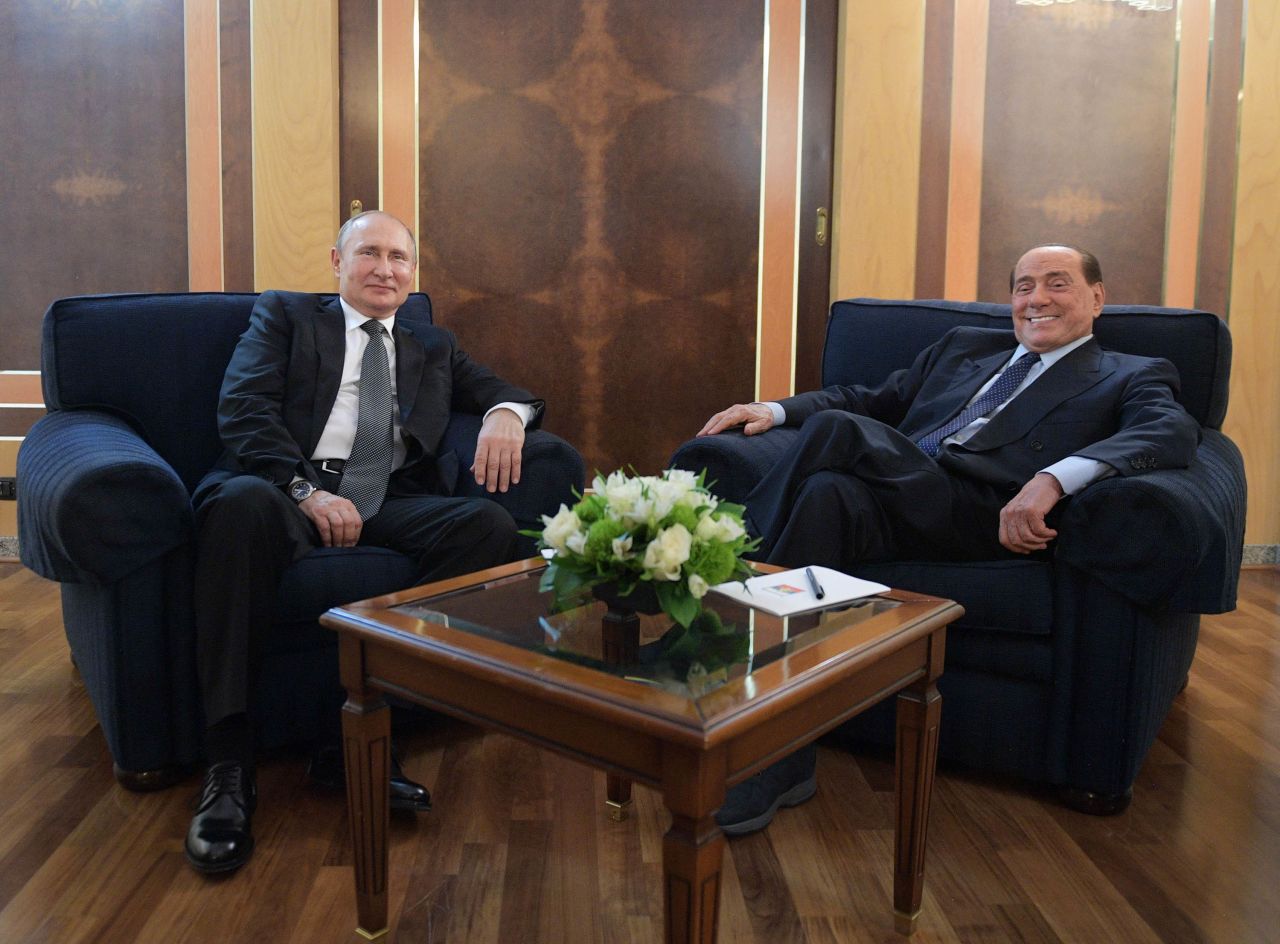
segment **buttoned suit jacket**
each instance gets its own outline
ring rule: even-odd
[[[1168,361],[1106,351],[1092,338],[1052,365],[964,444],[944,443],[936,462],[949,472],[986,482],[1005,492],[1015,492],[1039,471],[1067,456],[1076,455],[1105,462],[1123,476],[1167,468],[1185,468],[1193,459],[1200,435],[1198,424],[1175,399],[1180,384],[1176,369]],[[1018,342],[1012,331],[957,326],[920,354],[910,367],[894,372],[879,386],[834,386],[782,400],[787,425],[798,425],[819,410],[837,409],[867,416],[893,427],[913,442],[953,418],[1011,356]]]
[[[345,353],[345,320],[339,300],[303,293],[268,291],[259,297],[225,373],[216,417],[225,452],[196,490],[196,503],[205,491],[234,474],[255,474],[284,489],[297,475],[315,483],[321,480],[310,460],[338,396]],[[505,382],[460,349],[453,333],[433,325],[413,324],[398,316],[393,330],[398,414],[406,449],[406,463],[392,475],[388,495],[452,494],[460,470],[454,454],[440,454],[440,444],[452,411],[481,414],[502,401],[525,402],[535,408],[531,429],[540,424],[543,404],[528,391]]]

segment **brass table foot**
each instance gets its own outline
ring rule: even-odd
[[[909,914],[894,909],[894,922],[897,933],[904,935],[912,935],[916,930],[920,911]]]
[[[372,942],[379,942],[387,940],[387,936],[389,932],[389,928],[385,927],[375,932],[370,932],[361,927],[357,927],[356,932],[361,939]]]

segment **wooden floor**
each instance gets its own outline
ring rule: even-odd
[[[1193,672],[1139,778],[1132,807],[1118,817],[1094,818],[1064,810],[1036,788],[940,769],[930,829],[924,907],[916,942],[1025,942],[1243,944],[1280,940],[1280,569],[1246,570],[1237,612],[1205,619]],[[350,851],[342,797],[308,789],[301,757],[276,757],[261,767],[256,856],[240,873],[212,882],[187,868],[181,847],[198,779],[159,794],[133,794],[119,787],[85,692],[73,674],[61,628],[57,588],[15,565],[0,563],[0,943],[159,942],[355,942]],[[437,944],[647,942],[661,941],[660,847],[666,819],[655,793],[638,788],[638,816],[618,825],[603,815],[604,775],[519,743],[449,721],[406,738],[407,770],[432,788],[436,811],[418,818],[393,819],[390,902],[395,941]],[[780,814],[767,832],[728,843],[719,940],[731,944],[899,942],[891,917],[892,767],[886,759],[822,747],[816,800]]]

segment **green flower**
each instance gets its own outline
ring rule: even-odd
[[[696,543],[690,556],[689,568],[703,578],[711,586],[728,581],[734,574],[737,558],[732,545],[726,544],[708,544]]]
[[[627,529],[621,521],[605,518],[593,522],[588,530],[584,555],[591,560],[607,560],[613,555],[612,542],[623,535]]]
[[[697,512],[693,508],[683,505],[674,506],[664,520],[663,527],[669,527],[675,524],[682,524],[691,534],[696,530],[699,520]]]
[[[602,496],[596,495],[588,495],[578,502],[573,511],[583,523],[588,524],[600,520],[605,514],[606,502]]]

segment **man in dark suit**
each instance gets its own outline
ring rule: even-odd
[[[185,842],[192,866],[203,873],[229,872],[246,862],[252,851],[251,819],[256,804],[249,697],[257,647],[269,627],[279,580],[290,564],[317,547],[386,546],[414,558],[425,582],[507,562],[513,558],[517,531],[513,518],[495,501],[451,497],[453,474],[436,452],[452,409],[484,415],[471,475],[491,493],[519,482],[525,429],[540,422],[542,402],[468,358],[450,333],[437,327],[396,323],[396,313],[408,296],[416,267],[416,246],[409,228],[391,215],[368,211],[343,225],[330,255],[340,294],[332,302],[302,293],[266,292],[260,297],[225,374],[218,411],[219,430],[226,452],[194,492],[199,535],[196,574],[197,662],[205,713],[208,774]],[[429,795],[392,763],[391,807],[428,810]],[[313,759],[314,779],[341,780],[335,712],[332,742]]]
[[[1011,275],[1013,332],[957,327],[877,387],[833,387],[768,403],[737,404],[713,416],[698,435],[709,435],[737,425],[753,436],[781,423],[801,426],[801,441],[759,484],[746,500],[748,525],[762,540],[759,553],[770,562],[790,566],[820,564],[842,569],[854,562],[901,558],[977,560],[1044,551],[1056,536],[1054,511],[1060,500],[1103,477],[1187,466],[1196,452],[1200,428],[1176,401],[1178,373],[1167,361],[1103,351],[1091,334],[1106,297],[1099,264],[1092,254],[1067,246],[1040,246],[1022,255]],[[717,818],[731,836],[764,828],[777,808],[806,801],[816,790],[813,747],[798,752],[732,790]]]

